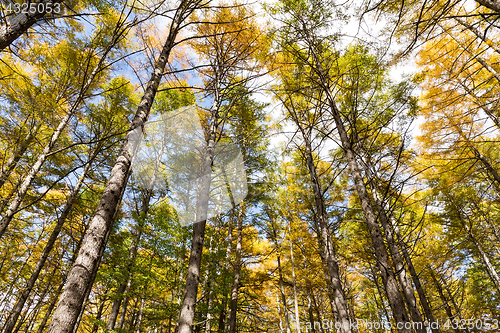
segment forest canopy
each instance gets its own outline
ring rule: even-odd
[[[1,0],[0,5],[0,333],[76,333],[91,332],[142,333],[332,332],[345,333],[383,332],[402,333],[494,332],[500,330],[500,146],[500,0],[407,1],[335,0],[219,0],[127,1]]]

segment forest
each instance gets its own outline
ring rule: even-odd
[[[500,0],[125,0],[1,0],[0,5],[0,333],[99,333],[242,333],[246,332],[313,333],[463,333],[500,332],[500,146]]]

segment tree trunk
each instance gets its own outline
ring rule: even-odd
[[[309,319],[312,329],[312,333],[315,333],[314,322],[314,317],[313,312],[311,299],[310,292],[309,288],[307,288],[307,308]]]
[[[107,298],[103,297],[100,303],[96,316],[96,321],[100,321],[102,317],[103,312],[106,301],[106,299]],[[99,327],[98,322],[94,323],[92,330],[92,333],[96,333],[98,331]]]
[[[24,154],[34,138],[41,126],[41,123],[30,129],[26,136],[21,143],[19,147],[14,154],[10,156],[8,160],[4,163],[0,169],[0,187],[1,189],[21,158]]]
[[[171,51],[175,44],[175,39],[182,23],[193,11],[191,0],[184,0],[176,11],[170,29],[169,34],[161,52],[153,73],[149,81],[134,118],[131,124],[116,162],[111,172],[97,209],[91,222],[75,263],[69,275],[67,285],[64,290],[48,329],[48,333],[72,332],[85,299],[86,290],[92,286],[94,278],[93,272],[97,270],[100,257],[100,249],[106,246],[105,240],[113,223],[113,218],[118,210],[119,204],[127,183],[131,166],[131,159],[137,147],[133,147],[130,141],[135,129],[143,127],[147,120],[164,70]]]
[[[45,312],[45,315],[38,329],[37,333],[42,333],[55,306],[64,286],[66,281],[67,276],[63,277],[59,284],[58,288],[55,293],[55,296],[51,302],[49,306]],[[70,260],[70,266],[73,264],[76,258],[76,252],[75,252]],[[78,245],[77,250],[81,244],[81,239]]]
[[[449,320],[452,321],[455,317],[452,313],[451,308],[445,295],[444,294],[442,287],[436,276],[434,272],[430,267],[429,265],[429,269],[432,279],[433,280],[444,307]],[[455,332],[459,333],[459,329],[455,329],[454,328]]]
[[[192,244],[189,262],[183,301],[179,317],[176,333],[191,333],[194,322],[196,300],[199,282],[199,278],[203,247],[208,203],[209,203],[210,188],[215,149],[215,143],[217,132],[217,127],[219,122],[220,94],[220,83],[217,79],[220,74],[217,70],[214,85],[215,89],[213,105],[212,104],[209,126],[207,133],[207,141],[206,152],[202,166],[201,179],[200,183],[198,184],[196,212],[196,220],[201,222],[194,223],[193,228],[193,233]]]
[[[39,11],[38,10],[34,13],[26,12],[22,12],[14,16],[10,16],[8,20],[9,23],[4,25],[0,27],[0,51],[7,47],[21,35],[24,33],[38,21],[42,19],[46,12],[45,10]],[[48,5],[52,5],[63,2],[60,0],[41,0],[40,3],[45,4],[43,8],[47,8]]]
[[[494,284],[498,292],[500,292],[500,277],[491,263],[486,253],[472,232],[469,226],[465,220],[462,212],[460,208],[455,202],[453,198],[449,195],[447,195],[450,200],[453,204],[459,220],[466,231],[471,241],[475,246],[480,254],[480,259],[486,269],[491,280]]]
[[[188,269],[188,273],[186,279],[186,284],[183,301],[179,318],[179,323],[177,333],[191,333],[194,319],[194,313],[199,281],[199,277],[202,255],[203,245],[203,241],[205,230],[206,220],[193,224],[193,237]]]
[[[322,323],[322,317],[320,313],[318,305],[316,301],[316,296],[315,298],[314,293],[311,293],[312,297],[313,305],[314,305],[314,309],[316,313],[318,320],[319,323]],[[324,329],[322,325],[319,325],[319,328],[321,333],[325,333]]]
[[[2,237],[14,216],[17,212],[20,205],[28,191],[32,182],[42,167],[46,159],[71,118],[77,111],[80,105],[85,98],[88,91],[94,80],[102,69],[107,56],[115,45],[117,44],[122,35],[127,29],[126,27],[124,30],[116,29],[115,34],[106,48],[95,67],[89,75],[87,81],[83,83],[77,98],[70,109],[59,123],[56,129],[52,134],[50,141],[45,146],[43,151],[22,182],[14,198],[0,221],[0,238]]]
[[[71,210],[80,190],[91,167],[92,162],[96,155],[99,149],[96,149],[85,166],[74,189],[68,198],[63,210],[57,221],[56,225],[53,230],[33,271],[26,285],[14,307],[11,314],[7,320],[2,333],[10,333],[14,327],[17,320],[23,308],[25,303],[29,296],[48,257]]]
[[[305,145],[305,150],[306,160],[313,188],[321,238],[320,246],[323,245],[323,252],[327,265],[330,283],[333,289],[333,294],[336,313],[338,314],[338,320],[341,325],[341,332],[348,333],[352,333],[347,303],[344,292],[340,276],[340,271],[328,224],[326,208],[319,180],[313,158],[310,138],[310,134],[301,129]]]
[[[408,315],[395,277],[381,233],[373,207],[363,180],[361,172],[355,157],[356,156],[344,126],[340,117],[340,113],[335,104],[331,93],[328,91],[330,106],[341,139],[342,147],[344,150],[353,179],[361,204],[374,248],[374,253],[377,260],[377,264],[389,302],[395,322],[400,323],[404,323],[408,322]],[[402,333],[411,333],[411,330],[403,327],[404,328],[397,330]]]
[[[279,276],[279,285],[281,297],[281,300],[283,304],[283,309],[285,321],[286,329],[286,333],[291,333],[289,319],[286,301],[284,286],[282,274],[282,270],[281,263],[280,255],[278,253],[277,258],[277,260]]]
[[[106,331],[108,331],[113,330],[117,319],[123,295],[124,292],[126,288],[126,283],[121,283],[116,291],[117,297],[113,303],[113,305],[109,315],[106,327]]]
[[[384,303],[384,300],[383,293],[380,287],[377,277],[375,273],[375,269],[370,263],[370,269],[374,284],[375,284],[377,291],[378,294],[380,298],[381,303],[381,307],[383,311],[386,318],[389,319],[389,314],[386,307]],[[393,332],[393,327],[391,324],[391,332]]]
[[[500,14],[500,1],[496,0],[476,0],[476,2],[489,9],[490,9],[498,14]]]
[[[136,327],[136,333],[140,333],[141,329],[142,322],[143,316],[144,303],[144,299],[142,298],[141,297],[140,306],[137,322]]]
[[[224,269],[225,272],[229,272],[230,266],[230,262],[232,254],[232,245],[233,241],[232,234],[233,230],[234,208],[230,212],[228,223],[228,241],[226,249],[226,253]],[[219,314],[218,332],[223,333],[225,328],[225,323],[227,304],[228,298],[226,293],[224,293],[222,301],[220,315]],[[224,289],[226,286],[224,284]],[[226,279],[223,280],[226,282]]]
[[[126,273],[127,281],[120,284],[117,290],[117,297],[114,302],[107,322],[106,331],[109,331],[114,329],[120,308],[122,300],[124,301],[123,310],[120,315],[119,329],[123,327],[124,319],[126,312],[128,299],[127,294],[131,285],[132,271],[135,261],[144,225],[144,222],[147,216],[149,210],[151,197],[153,196],[153,192],[158,170],[165,147],[166,140],[162,140],[161,148],[156,158],[153,173],[143,198],[142,203],[141,212],[139,212],[137,231],[135,233],[134,238],[129,250],[126,267]]]
[[[412,286],[409,280],[400,251],[398,247],[391,227],[389,224],[389,219],[385,211],[382,200],[379,195],[378,188],[375,184],[371,175],[371,171],[367,168],[366,172],[368,177],[370,186],[372,189],[372,194],[378,213],[379,220],[384,231],[384,235],[388,244],[393,261],[398,277],[398,278],[409,312],[411,318],[414,323],[420,323],[421,327],[417,325],[415,330],[419,333],[426,333],[421,314],[419,310]]]
[[[410,256],[407,250],[406,246],[400,233],[399,228],[396,223],[391,213],[390,220],[395,232],[398,239],[398,243],[400,247],[412,279],[416,289],[419,296],[419,299],[425,314],[429,323],[437,322],[436,321],[433,315],[432,310],[428,302],[427,297],[421,284],[419,276],[416,271]],[[433,333],[439,333],[439,328],[431,328]]]
[[[242,264],[241,260],[242,246],[242,226],[245,213],[246,207],[245,203],[241,203],[238,214],[237,223],[237,237],[235,254],[234,273],[234,278],[233,285],[231,293],[230,312],[229,317],[229,333],[236,333],[236,320],[237,314],[238,296],[240,273]]]
[[[124,325],[128,306],[129,296],[129,292],[131,285],[132,278],[133,277],[129,276],[124,293],[122,308],[120,312],[120,319],[118,324],[118,328],[122,329]]]
[[[291,262],[292,274],[293,292],[294,296],[295,318],[295,329],[297,333],[301,333],[300,326],[300,320],[298,302],[297,297],[295,267],[294,257],[293,252],[293,240],[291,230],[291,221],[289,221],[288,225],[288,229],[290,237],[290,254]]]

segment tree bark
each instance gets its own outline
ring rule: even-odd
[[[477,2],[483,6],[490,9],[494,11],[498,14],[500,14],[500,1],[496,0],[476,0],[476,2]]]
[[[68,198],[63,210],[57,221],[55,226],[48,240],[36,265],[26,285],[14,307],[3,329],[2,333],[10,333],[14,327],[17,320],[29,296],[48,257],[71,210],[80,190],[91,167],[93,159],[95,158],[99,149],[96,149],[85,166],[74,189]]]
[[[301,129],[305,145],[305,150],[306,162],[308,167],[314,194],[316,208],[317,212],[321,239],[320,246],[323,245],[323,252],[327,265],[330,283],[333,289],[334,307],[338,315],[338,319],[341,325],[341,332],[348,333],[352,333],[347,303],[344,292],[340,276],[340,271],[328,224],[328,219],[324,200],[315,164],[313,159],[312,150],[310,139],[310,134]]]
[[[442,287],[440,283],[436,277],[436,275],[430,266],[429,269],[432,279],[440,297],[443,303],[444,308],[449,320],[452,321],[455,317],[452,312],[447,299],[445,295],[444,294]],[[455,328],[455,332],[459,333],[459,330]]]
[[[0,27],[0,51],[7,47],[21,35],[24,33],[38,21],[42,19],[45,16],[46,12],[45,10],[39,11],[38,10],[34,13],[21,13],[17,14],[13,17],[9,18],[9,24]],[[34,3],[41,3],[45,5],[42,7],[47,9],[48,5],[53,5],[57,3],[61,3],[61,0],[42,0]]]
[[[179,319],[179,323],[177,333],[191,333],[194,319],[194,313],[199,281],[199,277],[202,255],[204,233],[205,233],[206,220],[193,224],[193,233],[192,246],[190,256],[184,296]]]
[[[416,271],[410,256],[407,250],[406,245],[403,241],[402,235],[400,233],[399,228],[394,220],[394,218],[391,213],[389,217],[398,239],[398,243],[400,247],[409,271],[413,282],[418,293],[420,302],[424,311],[426,317],[429,323],[437,322],[436,321],[433,315],[432,310],[428,302],[427,297],[424,290],[420,280],[419,276]],[[439,328],[432,328],[432,333],[439,333]]]
[[[106,298],[104,297],[103,297],[100,303],[96,316],[96,320],[99,321],[101,320],[104,308],[106,302]],[[99,326],[97,322],[93,324],[92,333],[96,333],[98,331],[99,327]]]
[[[345,128],[340,116],[340,113],[336,106],[332,95],[326,82],[322,74],[322,79],[323,87],[327,95],[331,110],[341,141],[342,147],[345,153],[350,171],[359,197],[374,248],[374,253],[377,260],[377,264],[392,311],[393,317],[396,323],[407,323],[409,318],[397,283],[381,233],[373,207],[365,185],[362,176],[361,172],[355,157],[356,155],[353,149]],[[403,324],[403,328],[397,330],[402,333],[411,333],[411,329],[405,328]]]
[[[378,214],[379,220],[382,226],[387,243],[391,254],[398,278],[409,312],[411,318],[413,322],[422,324],[421,328],[417,325],[415,330],[419,333],[425,333],[426,331],[425,326],[424,328],[422,317],[418,307],[414,292],[408,277],[399,248],[397,245],[391,226],[382,201],[379,195],[379,190],[374,181],[370,169],[369,162],[364,165],[367,166],[365,171],[368,177],[368,182],[372,190],[372,194]]]
[[[107,245],[104,241],[113,223],[113,218],[118,210],[121,194],[125,189],[131,169],[131,159],[136,150],[130,142],[134,129],[143,127],[149,116],[150,110],[171,51],[175,44],[175,39],[181,27],[182,22],[189,16],[194,9],[190,0],[183,0],[175,13],[166,42],[163,47],[153,73],[149,81],[134,118],[131,124],[116,162],[112,170],[97,209],[91,222],[75,263],[69,275],[67,283],[48,329],[48,333],[62,332],[67,333],[72,332],[83,304],[87,288],[92,286],[94,278],[92,272],[96,271],[100,257],[100,249]]]
[[[236,321],[237,313],[238,297],[239,285],[240,273],[242,264],[241,260],[242,254],[242,226],[245,213],[246,207],[245,203],[242,203],[239,209],[237,221],[237,236],[235,254],[234,272],[234,276],[233,285],[231,293],[230,311],[229,318],[229,333],[236,333]]]

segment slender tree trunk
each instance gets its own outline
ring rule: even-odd
[[[307,309],[309,317],[309,321],[311,325],[312,329],[312,333],[315,333],[314,322],[314,317],[313,312],[311,299],[310,292],[309,288],[307,288]]]
[[[121,299],[126,288],[126,283],[121,283],[118,287],[117,291],[116,292],[117,298],[113,303],[113,305],[109,316],[108,319],[106,327],[106,331],[108,331],[113,330],[117,319],[122,299]]]
[[[390,317],[386,307],[384,303],[384,296],[377,278],[377,276],[375,273],[375,269],[370,263],[370,269],[374,284],[375,284],[377,291],[381,301],[381,307],[384,313],[384,314],[388,321],[390,320]],[[393,329],[391,324],[391,332],[393,332]]]
[[[480,259],[486,269],[491,280],[494,284],[498,292],[500,292],[500,278],[499,276],[481,245],[472,232],[469,226],[465,220],[463,214],[460,207],[456,204],[453,198],[449,194],[448,197],[452,202],[456,212],[459,220],[466,231],[471,241],[475,246],[480,254]]]
[[[193,235],[191,252],[189,261],[188,272],[186,279],[186,284],[183,301],[179,318],[179,323],[177,333],[191,333],[194,320],[194,313],[199,281],[199,275],[202,257],[203,241],[205,230],[206,220],[193,224]]]
[[[207,265],[206,274],[202,286],[202,294],[201,298],[207,298],[207,315],[205,323],[205,332],[209,332],[211,328],[211,317],[212,319],[211,313],[213,302],[213,291],[212,284],[210,278],[211,272],[213,268],[213,231],[210,235],[208,253],[209,258]]]
[[[136,327],[136,333],[140,333],[141,332],[141,328],[143,316],[144,303],[144,299],[142,298],[141,297],[140,306],[137,322]]]
[[[117,292],[118,297],[114,301],[106,327],[106,331],[113,330],[117,319],[121,304],[123,299],[124,303],[120,317],[119,328],[123,327],[126,311],[128,299],[127,294],[131,284],[133,266],[135,265],[135,261],[145,221],[149,210],[151,197],[153,196],[153,192],[158,170],[165,147],[167,141],[163,139],[161,148],[156,158],[153,173],[143,198],[142,203],[141,211],[139,214],[137,231],[135,232],[134,239],[130,247],[125,270],[126,272],[127,281],[119,285]]]
[[[96,321],[100,321],[102,317],[103,312],[106,301],[106,299],[104,296],[100,303],[96,316]],[[99,327],[99,326],[97,322],[93,324],[92,333],[96,333],[98,331]]]
[[[418,294],[427,319],[429,323],[435,322],[435,320],[431,309],[417,273],[416,272],[411,258],[404,243],[397,224],[391,210],[385,210],[384,205],[380,197],[381,194],[371,175],[371,170],[373,171],[375,178],[379,178],[375,170],[371,165],[371,161],[367,160],[367,165],[370,170],[366,170],[369,175],[370,173],[370,185],[373,189],[373,194],[378,208],[381,213],[381,220],[384,224],[384,228],[392,240],[391,243],[397,246],[390,251],[397,253],[396,254],[398,263],[396,266],[396,270],[400,272],[399,277],[402,285],[408,285],[409,281],[405,271],[404,275],[398,266],[402,260],[398,250],[400,249],[403,256],[408,267],[409,272]],[[414,292],[410,289],[406,288],[404,292],[412,295],[405,295],[405,298],[410,299],[410,303],[412,302],[411,297]],[[439,333],[439,328],[432,328],[432,333]],[[396,240],[392,234],[393,229],[397,238]]]
[[[310,48],[313,63],[312,67],[318,76],[319,80],[319,84],[324,93],[329,105],[329,110],[337,127],[337,131],[340,137],[341,146],[344,151],[348,165],[362,207],[374,249],[374,253],[377,260],[377,265],[384,285],[392,311],[395,322],[404,323],[408,322],[408,316],[400,290],[391,264],[389,258],[371,201],[364,183],[362,173],[358,165],[354,149],[342,120],[340,112],[336,105],[334,95],[331,91],[329,77],[325,73],[322,62],[321,62],[315,49],[316,45],[308,31],[304,31],[305,38]],[[411,330],[404,327],[398,331],[401,333],[411,333]]]
[[[455,317],[452,312],[451,307],[450,307],[447,299],[443,291],[441,284],[438,280],[433,270],[429,266],[429,269],[432,279],[440,297],[443,303],[443,306],[447,315],[449,320],[452,321]],[[455,332],[459,333],[459,330],[455,328]]]
[[[384,235],[388,244],[398,278],[412,321],[417,324],[416,329],[417,333],[424,333],[426,332],[420,311],[419,311],[416,299],[404,265],[400,250],[397,245],[393,232],[388,220],[388,217],[383,206],[383,203],[379,195],[378,188],[373,180],[370,170],[367,169],[366,172],[369,178],[369,183],[372,189],[372,195],[374,199],[375,205],[378,211],[378,217],[384,231]],[[420,328],[418,322],[421,326]]]
[[[231,293],[230,312],[229,317],[229,333],[236,333],[236,320],[237,314],[238,296],[240,273],[242,264],[241,260],[242,246],[242,226],[245,213],[246,207],[245,203],[241,203],[238,214],[237,223],[237,237],[235,255],[234,274],[234,278],[233,285]]]
[[[66,281],[67,275],[65,275],[60,282],[58,288],[55,293],[55,295],[49,306],[45,312],[45,315],[40,325],[39,326],[37,333],[42,333],[50,317],[60,295],[64,286]],[[75,252],[70,260],[70,266],[73,264],[76,259],[76,250]],[[78,250],[81,244],[81,239],[77,246]]]
[[[34,127],[30,129],[18,148],[15,153],[10,156],[8,160],[4,163],[0,169],[0,189],[4,185],[6,181],[14,169],[17,165],[19,161],[26,151],[29,146],[36,135],[38,131],[42,124],[39,124]]]
[[[32,255],[35,248],[36,247],[32,247],[29,251],[29,252],[26,256],[24,261],[21,267],[18,271],[15,278],[14,278],[12,283],[10,285],[8,290],[4,295],[4,296],[0,302],[0,304],[4,305],[2,311],[3,313],[6,309],[7,305],[10,305],[10,301],[8,299],[12,295],[12,291],[15,285],[15,284],[19,279],[22,272],[24,268],[28,263]],[[39,243],[44,233],[43,230],[41,231],[38,238],[35,244],[39,244]]]
[[[14,327],[17,320],[23,308],[25,303],[29,296],[48,257],[71,210],[81,188],[90,169],[93,160],[97,154],[98,149],[96,149],[88,162],[85,166],[74,189],[68,198],[63,210],[57,221],[55,226],[48,240],[36,265],[26,285],[14,307],[6,323],[2,332],[5,333],[10,333]]]
[[[131,285],[131,280],[132,282],[131,276],[129,276],[124,293],[122,308],[120,312],[120,319],[118,324],[118,328],[122,329],[124,325],[125,322],[128,305],[129,299],[129,292]]]
[[[400,247],[409,271],[413,282],[417,291],[419,298],[421,304],[427,319],[430,324],[436,322],[423,287],[421,284],[419,276],[416,271],[401,234],[392,214],[390,216],[390,220],[395,232],[398,239],[398,243]],[[439,328],[432,328],[432,333],[439,333]]]
[[[84,90],[82,94],[73,107],[63,118],[56,129],[53,133],[50,140],[44,148],[43,152],[41,153],[36,162],[22,182],[14,198],[11,202],[1,220],[0,221],[0,237],[2,237],[24,198],[32,182],[40,170],[46,159],[49,153],[54,146],[56,142],[76,110],[83,96]]]
[[[166,42],[163,47],[153,73],[150,79],[124,142],[116,162],[112,170],[97,209],[91,222],[75,263],[69,275],[67,286],[64,290],[48,329],[48,333],[72,332],[85,299],[86,290],[92,286],[94,279],[93,272],[97,269],[100,257],[100,249],[106,246],[105,239],[113,223],[113,218],[116,213],[129,177],[131,166],[131,159],[137,148],[132,146],[131,140],[136,128],[142,128],[147,121],[161,78],[182,23],[192,12],[196,3],[189,0],[183,0],[175,13]]]
[[[206,321],[207,319],[205,330],[206,333],[211,333],[211,326],[212,314],[213,302],[214,298],[213,295],[213,291],[214,290],[210,289],[208,297],[207,317]]]
[[[228,223],[228,240],[226,249],[225,266],[225,272],[229,272],[230,268],[230,262],[232,254],[233,232],[234,207],[230,213]],[[221,306],[221,311],[219,316],[218,331],[219,333],[223,333],[225,328],[225,323],[227,304],[228,298],[227,293],[224,293]],[[224,279],[224,283],[226,283],[226,279]],[[224,289],[226,286],[224,284]]]
[[[462,223],[468,234],[470,239],[479,251],[481,260],[486,268],[491,280],[492,280],[498,292],[500,292],[500,277],[491,263],[486,253],[483,249],[479,242],[475,237],[467,223],[463,220]]]
[[[284,286],[282,272],[281,261],[279,253],[277,256],[277,260],[279,276],[279,289],[280,287],[281,300],[283,305],[283,309],[285,321],[286,329],[286,333],[291,333],[289,319],[286,301]]]
[[[297,297],[295,269],[295,265],[293,251],[293,240],[291,230],[291,221],[289,221],[288,225],[288,229],[290,237],[290,252],[291,264],[292,272],[293,292],[294,296],[295,318],[295,329],[297,333],[301,333],[300,326],[300,320],[298,302]]]
[[[77,98],[70,109],[59,123],[56,129],[52,134],[50,141],[45,146],[43,151],[39,156],[37,160],[30,170],[17,191],[16,195],[10,204],[5,213],[0,221],[0,238],[2,237],[14,216],[17,212],[20,205],[28,191],[31,184],[42,167],[47,157],[56,143],[69,121],[79,108],[80,105],[86,97],[87,93],[98,74],[102,71],[106,59],[108,55],[113,48],[119,41],[122,36],[129,28],[120,29],[117,27],[113,36],[110,42],[103,53],[98,62],[89,75],[87,80],[83,83]]]
[[[314,309],[316,313],[318,320],[319,323],[323,322],[322,321],[322,317],[320,312],[319,309],[314,293],[311,293],[312,297],[313,305],[314,305]],[[319,329],[321,333],[325,333],[324,329],[322,325],[319,325]]]
[[[310,138],[310,134],[301,129],[305,145],[305,154],[314,193],[315,200],[321,237],[320,247],[323,243],[323,251],[327,265],[330,283],[333,289],[333,294],[336,313],[338,314],[338,320],[341,325],[341,332],[348,333],[352,333],[350,322],[347,303],[344,292],[340,276],[340,271],[337,260],[336,254],[331,237],[330,231],[328,225],[328,221],[325,204],[313,158]]]
[[[213,164],[215,148],[215,141],[217,133],[217,128],[219,120],[220,96],[220,83],[218,79],[221,73],[217,72],[214,87],[215,87],[214,100],[211,110],[211,115],[210,124],[208,130],[206,152],[203,163],[201,175],[201,181],[198,186],[196,214],[196,220],[203,220],[193,225],[193,231],[192,244],[189,262],[183,301],[179,317],[176,333],[191,333],[194,321],[195,308],[199,282],[199,278],[204,238],[206,222],[207,210],[209,200],[211,177],[211,172]]]
[[[330,107],[334,117],[338,132],[341,138],[342,146],[346,155],[350,171],[354,179],[355,186],[359,197],[373,245],[379,271],[384,285],[395,322],[404,323],[408,322],[408,315],[398,285],[381,233],[373,207],[363,180],[361,172],[355,157],[355,153],[352,149],[352,146],[344,126],[340,117],[340,113],[334,103],[332,95],[328,93],[330,102]],[[411,330],[404,327],[397,330],[402,333],[411,333]]]

